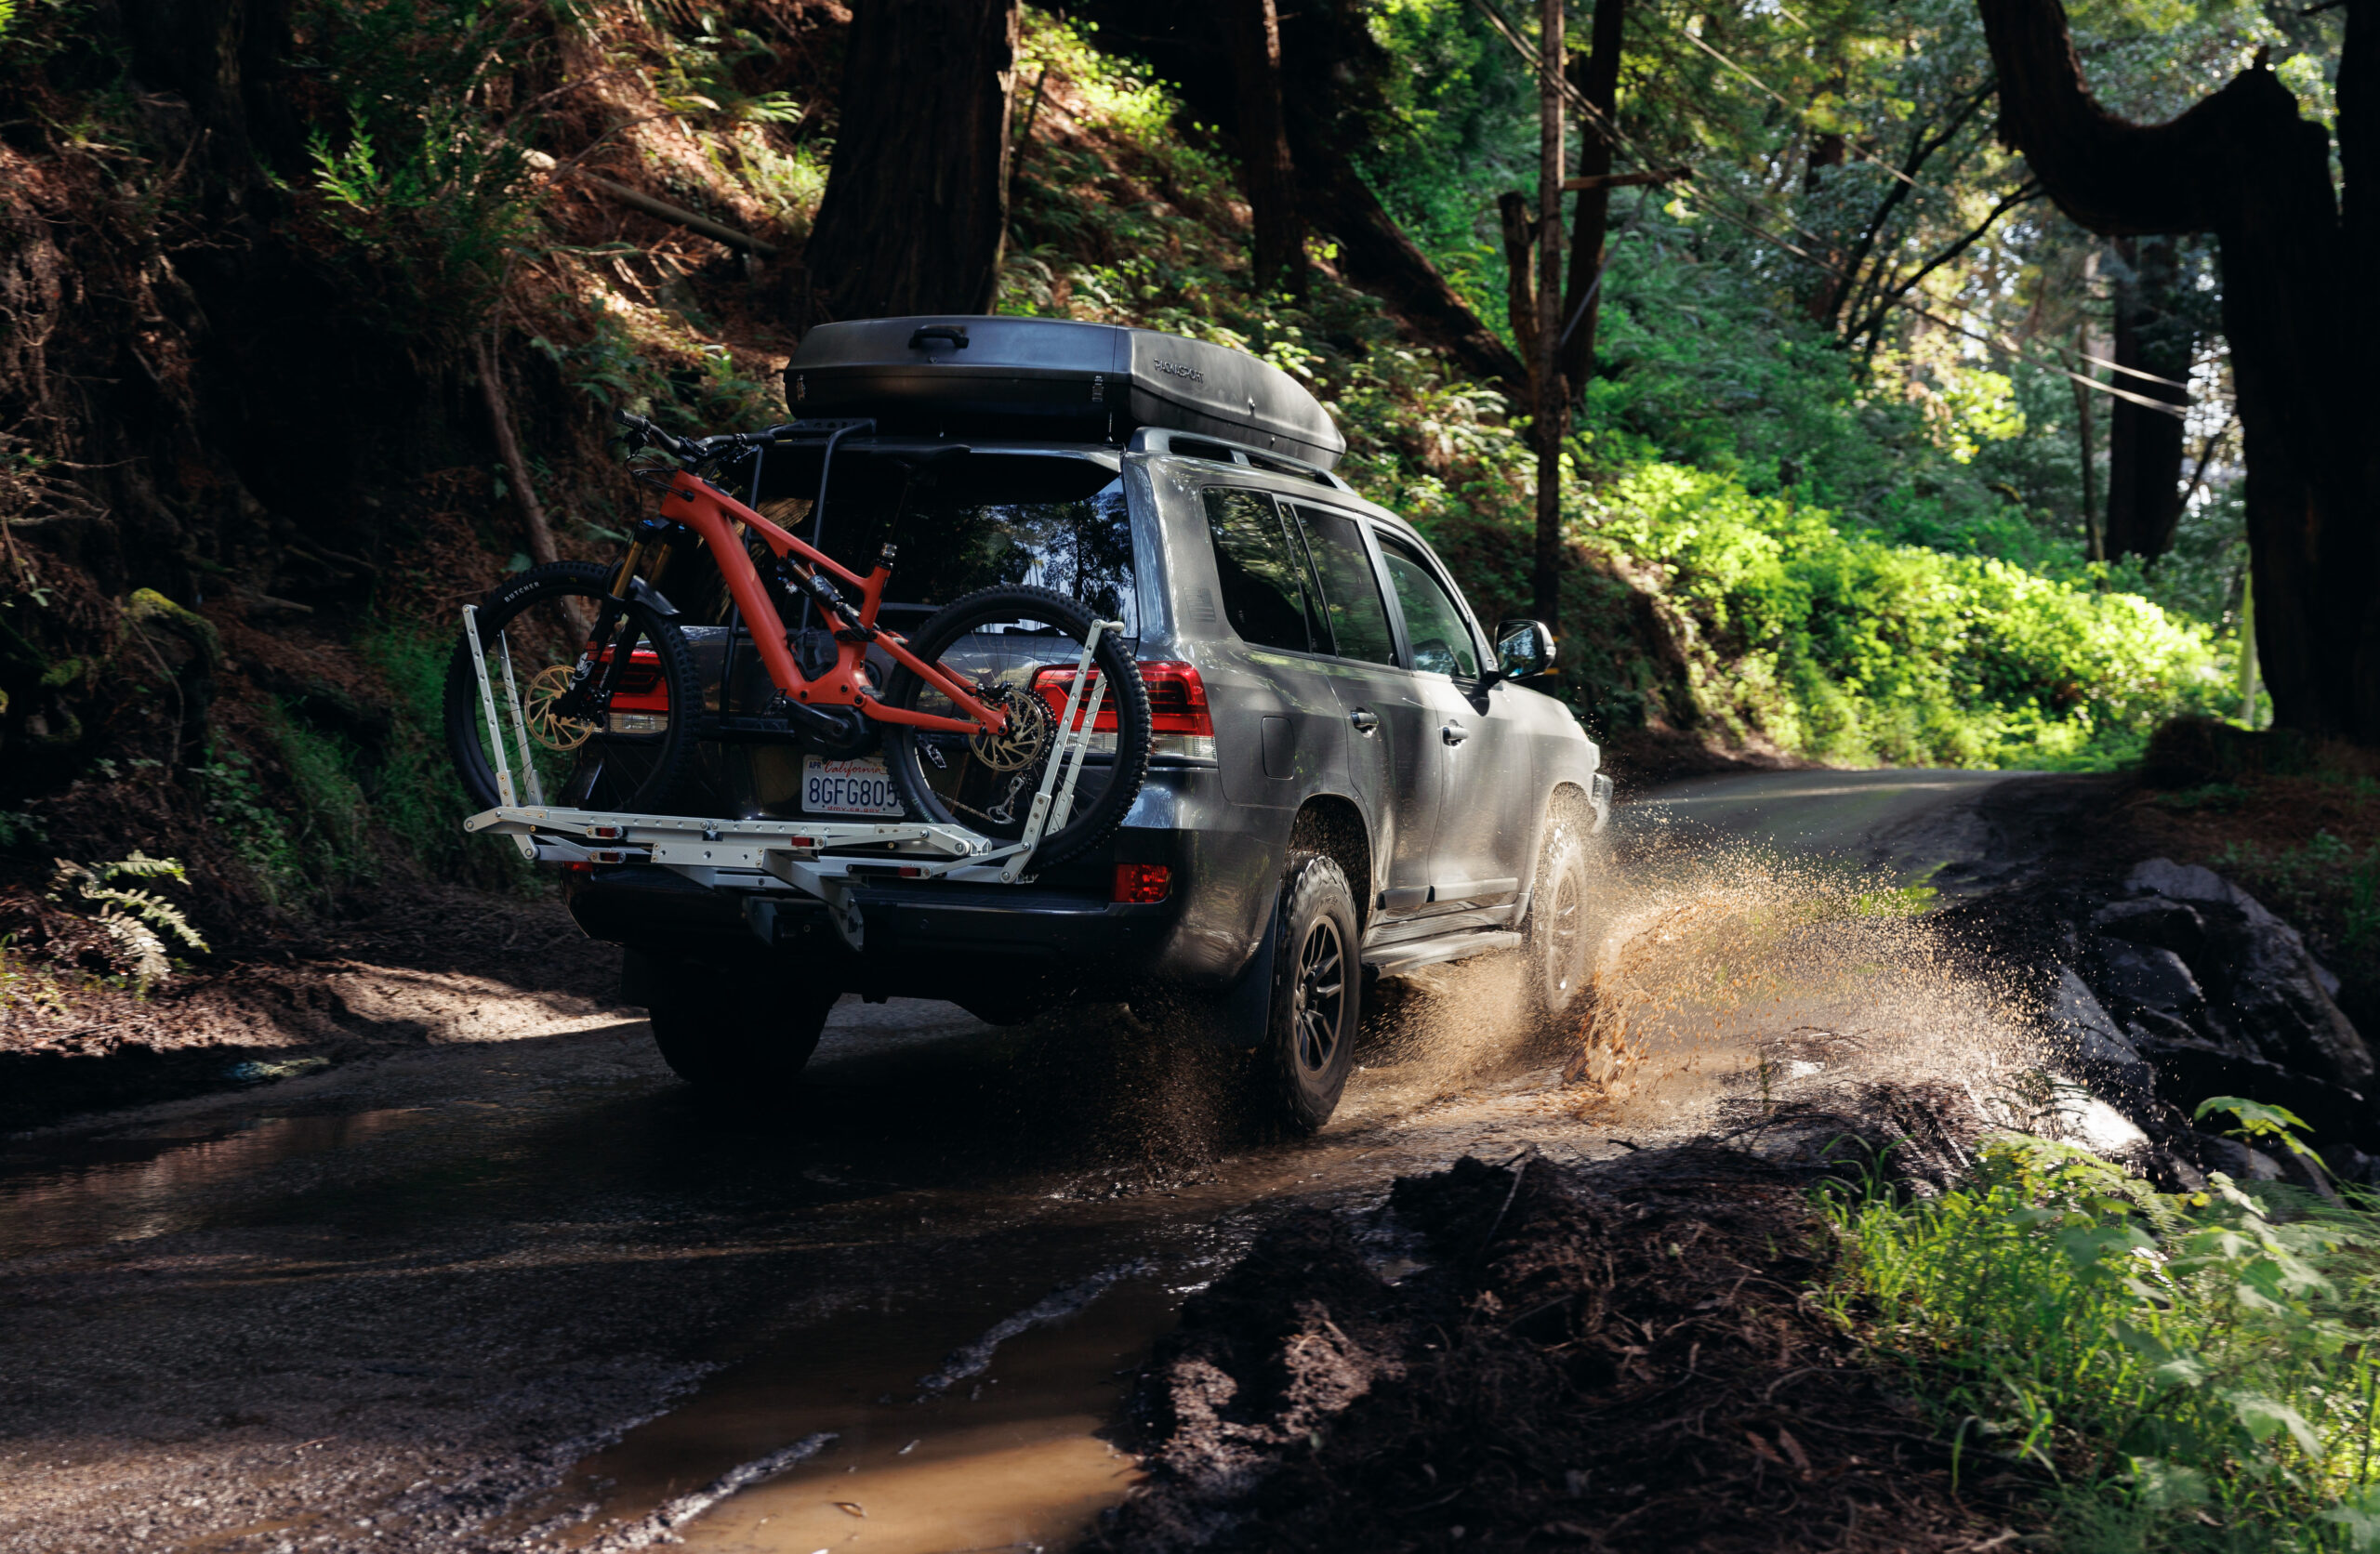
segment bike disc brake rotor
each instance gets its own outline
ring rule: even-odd
[[[531,677],[522,692],[524,717],[532,738],[548,749],[575,750],[596,732],[596,723],[583,718],[563,717],[555,708],[570,689],[573,666],[560,664],[545,666]]]
[[[1051,747],[1057,722],[1042,697],[1015,685],[978,686],[977,696],[988,705],[1004,711],[1007,717],[1000,733],[978,732],[969,739],[970,753],[982,764],[994,771],[1010,771],[1030,767]]]

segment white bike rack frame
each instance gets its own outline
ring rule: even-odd
[[[1032,856],[1053,815],[1067,815],[1107,689],[1104,675],[1083,693],[1102,635],[1123,633],[1122,622],[1093,622],[1069,686],[1053,758],[1045,767],[1020,838],[1006,843],[952,824],[911,822],[738,820],[591,810],[544,805],[507,646],[499,633],[507,718],[501,716],[479,632],[476,607],[463,611],[501,804],[464,821],[466,833],[510,836],[523,856],[545,863],[646,863],[666,867],[711,889],[752,891],[796,891],[823,901],[840,935],[856,951],[864,942],[864,923],[853,891],[873,879],[943,878],[983,885],[1030,882]],[[521,804],[502,730],[508,719],[517,738],[529,802]]]

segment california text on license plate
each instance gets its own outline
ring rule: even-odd
[[[841,760],[809,755],[804,760],[802,785],[802,808],[808,813],[899,817],[905,813],[888,770],[880,757]]]

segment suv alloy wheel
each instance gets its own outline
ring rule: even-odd
[[[1590,886],[1586,838],[1574,816],[1558,810],[1550,822],[1540,855],[1527,931],[1527,996],[1530,1015],[1540,1029],[1551,1034],[1565,1019],[1577,1011],[1589,976],[1590,941],[1586,915]]]

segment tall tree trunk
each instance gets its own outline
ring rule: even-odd
[[[1300,211],[1311,230],[1327,233],[1338,244],[1337,270],[1349,283],[1379,296],[1411,338],[1453,357],[1464,372],[1497,386],[1522,410],[1528,404],[1527,343],[1517,355],[1472,309],[1381,204],[1356,165],[1371,136],[1372,112],[1387,108],[1381,86],[1402,69],[1368,32],[1368,7],[1355,0],[1282,6],[1276,2],[1280,32],[1283,112]],[[1146,0],[1080,0],[1068,13],[1097,23],[1104,45],[1130,51],[1181,87],[1187,114],[1203,123],[1235,122],[1238,86],[1222,26],[1203,25],[1207,13],[1149,5]]]
[[[2093,391],[2081,381],[2069,381],[2075,407],[2079,453],[2080,507],[2086,541],[2086,558],[2092,562],[2102,562],[2108,559],[2096,493],[2096,455],[2095,438]],[[2078,328],[2075,338],[2075,370],[2087,377],[2091,367],[2086,358],[2089,348],[2087,329]]]
[[[290,0],[122,0],[121,24],[135,83],[139,87],[178,96],[190,115],[183,128],[198,140],[194,159],[202,171],[202,204],[216,220],[245,215],[270,217],[282,204],[271,176],[273,164],[287,172],[302,143],[284,86],[293,46]],[[159,120],[173,123],[169,105]]]
[[[1599,284],[1606,265],[1611,191],[1592,187],[1577,195],[1569,272],[1564,293],[1562,329],[1567,333],[1560,355],[1561,370],[1573,405],[1591,375],[1603,292]],[[1573,69],[1574,85],[1593,111],[1582,122],[1579,173],[1584,178],[1611,174],[1615,150],[1609,131],[1617,117],[1617,88],[1624,30],[1625,0],[1596,0],[1592,21],[1590,54]]]
[[[1279,29],[1274,0],[1229,0],[1229,18],[1244,185],[1252,211],[1254,287],[1262,293],[1283,283],[1294,294],[1303,294],[1307,276],[1303,225],[1297,204],[1294,169],[1283,113]]]
[[[2280,726],[2380,744],[2380,438],[2373,439],[2375,307],[2360,276],[2380,257],[2380,213],[2373,212],[2375,131],[2370,118],[2380,109],[2380,0],[2351,0],[2338,86],[2347,221],[2333,192],[2326,132],[2307,120],[2263,59],[2172,123],[2139,126],[2108,114],[2089,96],[2058,0],[1978,0],[2001,88],[2003,139],[2023,152],[2056,203],[2081,225],[2109,236],[2213,231],[2219,242],[2224,312],[2248,466],[2245,488],[2260,659]]]
[[[835,319],[988,311],[996,294],[1007,218],[1009,138],[1019,18],[1018,0],[864,0],[854,6],[841,97],[842,117],[828,184],[805,254],[807,325]]]
[[[2180,517],[2185,444],[2183,419],[2115,398],[2109,405],[2106,551],[2110,560],[2131,554],[2151,561],[2169,549]],[[2172,237],[2155,236],[2115,244],[2125,268],[2114,289],[2112,357],[2118,364],[2175,383],[2187,383],[2195,349],[2195,332],[2179,309],[2177,252]],[[2138,395],[2179,406],[2188,401],[2187,391],[2150,379],[2119,373],[2114,385]]]
[[[1561,448],[1570,401],[1562,378],[1560,357],[1561,310],[1551,304],[1560,294],[1562,185],[1566,173],[1563,78],[1566,57],[1564,0],[1541,0],[1540,33],[1540,165],[1538,212],[1540,295],[1531,362],[1533,432],[1538,453],[1533,599],[1536,616],[1550,626],[1558,625],[1561,546]]]

